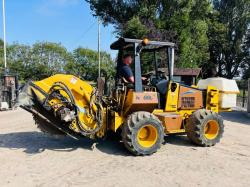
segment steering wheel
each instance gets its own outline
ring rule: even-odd
[[[158,70],[158,77],[156,77],[155,72],[150,72],[146,74],[142,75],[142,76],[146,78],[147,85],[151,85],[154,86],[159,82],[162,80],[166,80],[168,79],[167,76],[166,76],[164,71]]]
[[[144,83],[142,84],[147,85],[151,85],[151,81],[153,76],[154,76],[154,73],[153,72],[149,72],[149,73],[144,74],[141,76],[147,79],[141,81]]]

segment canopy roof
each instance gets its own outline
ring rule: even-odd
[[[132,48],[134,43],[138,43],[139,44],[143,42],[143,40],[135,39],[123,38],[119,38],[118,40],[111,44],[110,48],[113,50],[118,50],[123,49]],[[175,44],[170,42],[166,42],[152,41],[149,40],[148,44],[144,47],[144,50],[153,50],[162,48],[173,47],[175,46]]]

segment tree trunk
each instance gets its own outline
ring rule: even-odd
[[[247,110],[250,115],[250,77],[248,80],[248,106]]]

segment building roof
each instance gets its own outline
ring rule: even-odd
[[[196,76],[196,77],[200,74],[201,70],[201,68],[174,68],[174,76]],[[166,68],[159,68],[158,70],[162,71],[166,73],[168,76],[168,69]]]

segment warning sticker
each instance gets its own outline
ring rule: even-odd
[[[76,77],[72,77],[70,81],[70,83],[75,84],[77,83],[77,78]]]

